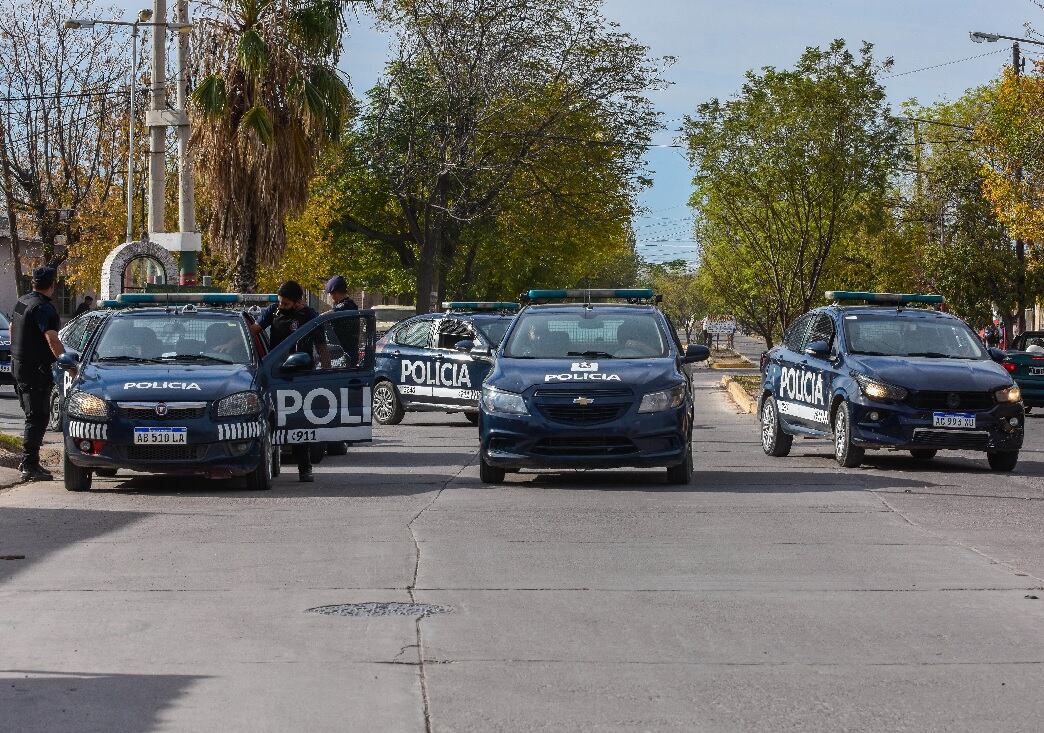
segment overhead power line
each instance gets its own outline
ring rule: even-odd
[[[1008,49],[1005,47],[973,56],[955,59],[938,64],[910,70],[903,72],[891,74],[893,78],[940,68],[955,64],[964,62],[1002,53],[1008,53]]]

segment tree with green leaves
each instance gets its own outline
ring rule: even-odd
[[[899,124],[891,117],[878,76],[892,61],[875,62],[870,44],[864,44],[857,57],[838,39],[827,48],[808,48],[793,69],[763,68],[760,73],[749,72],[739,94],[725,101],[714,99],[701,105],[684,127],[695,177],[692,200],[703,266],[720,287],[724,307],[771,344],[789,323],[821,300],[824,283],[836,260],[839,244],[879,225],[885,212],[890,177],[902,155]]]
[[[287,216],[303,211],[318,158],[326,146],[341,132],[351,109],[351,95],[335,66],[340,54],[345,0],[230,0],[219,5],[205,5],[195,21],[196,77],[198,81],[193,93],[193,154],[204,192],[202,200],[209,209],[209,247],[233,264],[233,286],[244,292],[256,290],[259,265],[274,265],[285,250]]]

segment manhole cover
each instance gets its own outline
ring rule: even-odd
[[[307,612],[329,615],[357,617],[384,617],[391,616],[424,617],[451,613],[452,609],[440,605],[418,603],[380,602],[365,602],[367,603],[345,604],[323,606],[307,609]]]

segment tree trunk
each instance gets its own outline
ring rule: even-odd
[[[14,199],[13,184],[9,164],[5,130],[0,120],[0,169],[3,175],[3,183],[10,236],[13,274],[15,280],[16,292],[19,297],[27,292],[23,280],[20,257],[20,245],[18,237],[17,216],[14,207]]]
[[[239,243],[233,279],[233,286],[236,292],[245,293],[254,293],[257,289],[257,244],[251,227],[244,227],[239,236]]]

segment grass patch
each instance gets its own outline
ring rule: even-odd
[[[21,453],[23,449],[23,439],[19,436],[0,433],[0,449],[13,453]]]
[[[733,381],[738,384],[750,395],[756,399],[761,389],[762,381],[761,375],[740,375],[731,377]]]

